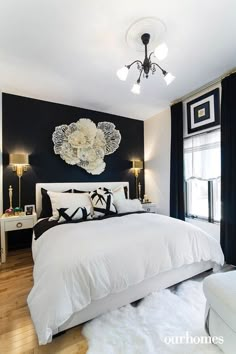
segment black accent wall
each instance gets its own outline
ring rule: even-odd
[[[9,185],[13,185],[13,206],[18,206],[18,179],[15,173],[13,173],[9,165],[9,154],[16,152],[25,152],[29,154],[30,168],[22,177],[22,205],[29,204],[35,204],[35,184],[39,182],[67,182],[130,181],[130,193],[131,197],[135,197],[135,180],[130,168],[131,167],[130,160],[135,159],[139,159],[144,160],[144,125],[142,121],[127,118],[105,113],[34,99],[3,93],[2,98],[3,120],[2,124],[3,134],[3,192],[4,210],[9,206],[8,189]],[[99,175],[91,175],[79,167],[66,164],[59,156],[54,154],[52,138],[52,134],[56,126],[63,124],[69,124],[81,118],[88,118],[97,123],[101,121],[109,121],[115,124],[121,135],[121,142],[118,150],[111,155],[105,156],[106,167],[105,171]],[[25,241],[16,237],[15,240],[9,238],[10,246],[28,244],[31,236],[27,236]],[[139,178],[144,192],[144,179],[142,171]]]

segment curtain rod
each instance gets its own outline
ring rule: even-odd
[[[216,84],[220,82],[225,78],[228,76],[229,76],[234,73],[236,73],[236,67],[228,71],[216,79],[206,84],[195,90],[194,90],[187,94],[173,101],[172,101],[170,105],[172,105],[182,101],[186,100],[194,95],[195,95],[201,92],[202,91],[207,89]]]

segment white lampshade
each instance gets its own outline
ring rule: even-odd
[[[171,73],[167,73],[164,77],[164,79],[167,85],[168,85],[172,82],[173,82],[175,78],[176,77],[171,74]]]
[[[132,88],[131,91],[132,93],[136,94],[140,94],[140,84],[135,83]]]
[[[162,43],[156,47],[155,51],[154,49],[154,54],[157,59],[161,61],[165,59],[167,57],[168,53],[168,48],[166,44],[166,43],[162,42],[164,43]]]
[[[120,80],[125,81],[126,81],[128,74],[129,69],[125,66],[123,67],[117,71],[117,75]]]

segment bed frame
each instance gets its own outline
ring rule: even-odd
[[[213,268],[214,263],[207,261],[184,266],[180,268],[158,274],[158,275],[128,288],[120,293],[111,294],[101,299],[91,302],[87,307],[80,311],[75,313],[61,326],[52,333],[54,335],[92,319],[108,311],[113,310],[138,300],[153,292],[167,288]],[[40,215],[42,206],[41,197],[41,187],[48,190],[61,192],[72,188],[84,191],[90,191],[100,187],[115,188],[122,185],[127,187],[129,193],[129,182],[95,182],[91,183],[40,183],[36,184],[36,205],[37,215]]]

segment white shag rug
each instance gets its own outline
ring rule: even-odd
[[[164,341],[165,336],[169,337],[184,336],[196,336],[208,336],[204,328],[204,317],[206,300],[202,288],[202,282],[194,281],[189,280],[183,283],[173,290],[166,289],[159,292],[152,293],[140,302],[136,307],[129,305],[123,307],[119,309],[105,314],[85,324],[83,328],[83,334],[87,338],[89,347],[87,354],[171,354],[175,353],[184,354],[192,353],[197,354],[214,353],[223,354],[215,344],[188,344],[184,343],[180,344],[166,344]]]

